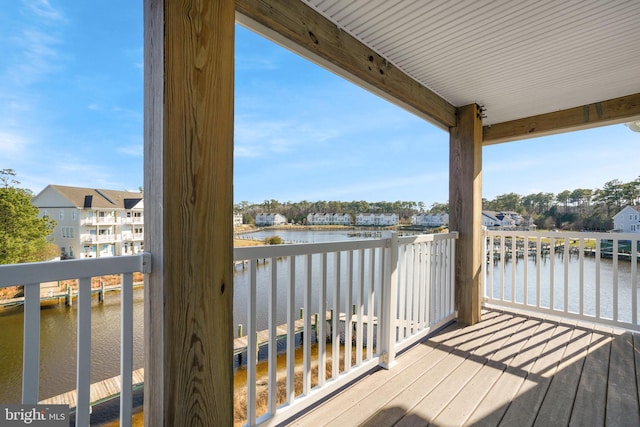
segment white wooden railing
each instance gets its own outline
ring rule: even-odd
[[[246,336],[248,349],[257,349],[263,345],[267,345],[267,409],[258,415],[256,406],[257,394],[256,390],[258,351],[247,350],[247,425],[275,425],[378,365],[389,368],[393,365],[396,352],[422,338],[454,317],[454,258],[456,233],[402,237],[387,232],[383,239],[361,240],[344,242],[235,248],[234,261],[238,263],[248,262],[250,277],[246,292],[247,314]],[[278,325],[286,325],[286,373],[278,378],[277,366]],[[295,362],[296,320],[301,305],[303,315],[302,362],[298,367]],[[277,405],[278,379],[287,383],[283,405]],[[267,283],[258,283],[258,268],[269,269]],[[295,392],[295,372],[302,372],[302,392]],[[259,342],[260,330],[268,331],[267,343]],[[318,378],[314,385],[311,380],[314,367]],[[312,360],[312,347],[317,348],[317,355]],[[327,351],[326,342],[336,343]],[[259,326],[258,317],[267,319]],[[317,336],[315,344],[311,336]],[[329,359],[331,368],[327,369]]]
[[[256,349],[265,344],[268,351],[268,410],[258,415],[256,407],[256,384],[258,355],[256,351],[245,351],[248,372],[247,405],[247,424],[273,424],[288,417],[378,365],[388,368],[393,366],[396,352],[416,342],[454,317],[454,276],[453,271],[456,233],[402,237],[388,231],[383,238],[342,242],[235,248],[233,260],[249,266],[249,289],[241,290],[234,286],[236,294],[246,292],[246,349]],[[91,277],[122,273],[121,316],[121,372],[120,425],[131,425],[132,399],[132,296],[133,272],[150,272],[150,255],[139,255],[0,266],[0,287],[24,285],[24,338],[22,400],[24,404],[38,404],[40,344],[40,283],[78,278],[77,385],[76,426],[88,426],[90,419],[91,294]],[[278,325],[286,325],[286,402],[282,406],[276,402],[277,359]],[[296,392],[294,377],[297,371],[302,372],[302,392]],[[302,347],[303,361],[300,367],[295,364],[296,345]],[[269,330],[267,343],[258,343],[258,331]],[[258,280],[258,267],[269,271],[264,282]],[[296,322],[300,307],[304,313],[301,330]],[[259,312],[267,310],[265,324],[258,323]],[[311,374],[314,368],[318,370],[318,380],[312,383]],[[348,345],[335,345],[328,353],[326,341]],[[265,297],[258,300],[258,289],[266,290]],[[312,348],[317,348],[317,355],[312,361]],[[327,360],[331,360],[331,370],[327,369]]]
[[[640,330],[638,319],[638,253],[640,233],[536,232],[510,231],[485,231],[485,249],[484,278],[485,304],[537,312],[621,327],[633,330]]]
[[[149,273],[150,269],[150,258],[146,253],[133,256],[115,257],[8,265],[0,265],[0,288],[12,286],[24,286],[24,333],[22,399],[22,404],[37,404],[39,400],[40,344],[40,283],[63,280],[78,279],[77,375],[76,426],[89,426],[90,418],[91,317],[91,278],[105,275],[122,274],[121,307],[121,349],[120,353],[121,367],[120,371],[121,385],[120,412],[120,426],[131,425],[132,403],[133,311],[133,272]]]

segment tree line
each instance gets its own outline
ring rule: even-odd
[[[525,195],[510,193],[500,195],[491,200],[483,199],[483,209],[493,211],[513,211],[533,219],[535,224],[542,229],[557,228],[571,230],[609,230],[613,228],[612,217],[626,205],[640,205],[640,176],[636,179],[625,183],[617,179],[606,182],[601,188],[593,189],[580,188],[562,191],[556,194],[544,192]],[[381,202],[353,201],[320,201],[282,202],[272,199],[259,203],[252,203],[245,201],[235,204],[235,211],[244,214],[244,223],[252,223],[258,213],[278,213],[284,215],[290,223],[303,224],[310,213],[347,213],[354,217],[360,213],[397,213],[401,222],[409,222],[412,216],[419,213],[448,213],[448,203],[436,202],[427,208],[424,202],[409,201]]]
[[[234,210],[243,214],[244,223],[253,223],[257,214],[264,213],[278,213],[285,216],[290,223],[303,224],[310,213],[344,213],[349,214],[354,218],[359,213],[396,213],[402,219],[410,219],[413,214],[420,211],[424,211],[426,207],[424,202],[404,201],[389,202],[385,201],[378,202],[356,201],[347,202],[343,201],[319,201],[281,202],[271,199],[260,203],[251,203],[244,201],[234,204]]]

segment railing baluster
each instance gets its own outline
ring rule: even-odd
[[[121,281],[122,285],[121,294],[121,362],[120,372],[121,384],[120,407],[120,426],[131,426],[132,422],[132,407],[133,403],[132,390],[133,353],[133,273],[121,274]]]
[[[76,420],[76,426],[89,426],[90,422],[90,399],[91,355],[91,278],[80,278],[78,288],[78,322],[77,355],[77,384],[76,389],[77,393]]]
[[[290,256],[289,283],[287,305],[287,355],[286,359],[287,369],[287,374],[286,378],[287,384],[287,396],[286,401],[288,404],[292,404],[295,398],[295,343],[296,339],[295,334],[295,323],[296,319],[295,312],[296,309],[295,304],[296,261],[296,256]]]
[[[581,316],[584,315],[584,238],[580,238],[579,241],[579,312]]]
[[[434,263],[436,267],[436,278],[438,298],[437,299],[437,321],[440,322],[446,315],[446,301],[448,297],[448,293],[446,287],[446,270],[444,260],[445,254],[444,249],[444,245],[442,241],[437,241],[435,244],[436,255],[434,258]]]
[[[320,287],[318,317],[317,317],[319,325],[316,325],[318,352],[318,384],[320,387],[324,386],[326,377],[326,338],[325,327],[326,323],[327,277],[327,254],[326,252],[322,254],[322,278]]]
[[[24,286],[24,316],[23,364],[22,385],[22,404],[37,404],[39,399],[40,330],[40,283],[32,283]]]
[[[277,406],[277,343],[278,339],[277,335],[277,325],[277,284],[278,273],[277,264],[277,258],[271,258],[270,262],[271,266],[271,279],[269,285],[268,302],[268,324],[269,332],[268,355],[268,411],[269,415],[275,414]]]
[[[602,239],[596,239],[596,244],[595,263],[596,261],[595,270],[596,292],[596,319],[600,320],[601,316],[601,291],[600,272],[601,266],[601,247]]]
[[[529,305],[528,296],[528,269],[529,247],[529,239],[527,235],[523,239],[523,272],[524,282],[523,286],[524,290],[524,304],[525,306]]]
[[[437,281],[437,264],[436,260],[437,256],[437,242],[431,242],[430,253],[430,277],[431,289],[430,293],[431,305],[431,311],[432,323],[436,323],[439,319],[438,298],[438,289],[439,285]]]
[[[516,275],[517,253],[517,240],[515,235],[511,235],[511,283],[512,281],[511,300],[512,302],[516,302],[516,291],[517,293],[516,284]]]
[[[356,327],[356,366],[361,366],[363,359],[363,325],[364,303],[364,266],[365,262],[364,255],[364,250],[359,250],[358,255],[359,264],[357,286],[358,284],[358,290],[356,300],[357,320]]]
[[[492,234],[490,238],[489,249],[489,257],[487,261],[490,263],[491,267],[489,270],[489,280],[490,284],[489,293],[491,298],[493,299],[495,298],[494,285],[494,272],[495,244],[494,237]]]
[[[312,278],[312,254],[308,254],[305,256],[306,260],[306,277],[304,289],[304,311],[303,309],[304,317],[303,353],[303,395],[308,396],[311,389],[311,337],[312,333],[311,320],[312,313],[311,312]]]
[[[455,255],[456,251],[455,249],[456,243],[455,239],[449,239],[448,243],[450,254],[448,258],[449,260],[449,265],[448,272],[449,276],[450,300],[450,305],[448,308],[448,313],[454,313],[455,309]]]
[[[540,236],[536,241],[536,307],[541,308],[541,292],[540,294],[541,286],[541,275],[542,253],[542,239]],[[553,308],[553,303],[550,301],[549,307]]]
[[[433,322],[433,317],[432,300],[431,296],[432,288],[431,271],[432,267],[431,256],[432,241],[425,243],[424,251],[425,263],[425,283],[424,287],[425,291],[425,302],[424,300],[425,308],[425,317],[426,327],[430,326]]]
[[[367,293],[368,297],[367,304],[367,320],[368,318],[367,327],[367,354],[366,359],[371,360],[373,356],[373,341],[374,319],[374,298],[375,294],[374,291],[375,269],[375,251],[372,247],[369,251],[369,279],[367,283]]]
[[[378,321],[376,328],[376,355],[382,355],[381,349],[382,335],[381,327],[382,329],[383,295],[383,291],[385,276],[385,252],[384,248],[378,248],[378,272],[376,284],[376,313]]]
[[[614,238],[613,241],[612,253],[613,271],[613,320],[618,322],[618,307],[619,300],[618,287],[618,260],[619,246],[619,242],[618,238]]]
[[[347,251],[347,264],[346,268],[347,276],[347,286],[345,302],[345,346],[344,367],[345,372],[351,371],[352,361],[352,310],[351,306],[352,302],[353,282],[353,251]]]
[[[505,285],[505,264],[505,236],[500,236],[500,255],[499,259],[500,273],[500,300],[505,300],[505,295],[504,291]]]
[[[549,281],[550,293],[550,305],[552,312],[555,308],[555,275],[555,239],[552,237],[550,240],[549,258],[550,264],[550,277]]]
[[[406,281],[406,246],[399,247],[398,267],[399,273],[399,284],[398,288],[399,294],[398,304],[399,330],[399,340],[401,341],[405,338],[406,312],[405,306],[406,296],[406,290],[407,286]]]
[[[637,314],[638,308],[637,293],[638,279],[637,274],[638,252],[638,239],[634,239],[630,241],[632,245],[631,252],[631,273],[632,305],[632,323],[634,326],[638,325],[638,318]]]
[[[257,359],[257,336],[256,315],[257,267],[258,260],[253,258],[250,262],[250,274],[248,298],[247,304],[248,308],[247,319],[247,410],[247,423],[252,426],[255,425],[256,415],[256,404],[257,400],[256,383],[257,375],[256,371]]]
[[[412,272],[411,277],[413,290],[412,291],[413,308],[411,326],[412,334],[416,334],[420,327],[419,305],[420,291],[420,285],[419,281],[420,275],[419,252],[419,244],[411,244],[412,252]]]
[[[427,287],[426,272],[427,268],[426,251],[426,242],[420,242],[419,245],[420,260],[419,265],[419,288],[420,292],[419,315],[419,329],[422,330],[428,327],[428,320],[427,316],[428,312],[426,308],[426,293],[428,289]]]
[[[564,314],[568,313],[569,307],[569,259],[570,255],[569,250],[569,239],[565,237],[564,242],[563,254],[564,262],[564,272],[563,270],[564,276]]]
[[[334,379],[338,378],[339,372],[340,340],[340,304],[341,262],[342,252],[334,252],[335,260],[335,271],[334,302],[332,314],[332,378]]]

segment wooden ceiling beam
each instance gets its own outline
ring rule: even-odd
[[[491,125],[483,127],[483,145],[488,145],[566,132],[631,121],[635,118],[640,117],[640,93],[559,111]]]
[[[456,125],[455,108],[449,103],[426,87],[417,82],[375,52],[327,19],[300,0],[236,0],[236,20],[241,24],[308,59],[353,82],[399,106],[408,110],[446,130]]]

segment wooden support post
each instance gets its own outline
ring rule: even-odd
[[[145,121],[144,127],[145,249],[151,252],[153,271],[146,277],[145,296],[145,357],[144,424],[150,426],[233,425],[233,251],[232,228],[233,194],[234,47],[235,1],[231,0],[144,0],[144,99]]]
[[[67,285],[66,306],[72,306],[73,304],[73,300],[72,302],[73,296],[72,289],[71,285]]]
[[[457,109],[457,126],[450,128],[450,176],[449,201],[450,229],[459,232],[459,238],[456,243],[455,264],[455,305],[458,312],[458,320],[465,324],[473,324],[481,320],[481,270],[482,246],[481,242],[482,188],[482,132],[481,111],[479,105],[471,104]]]

